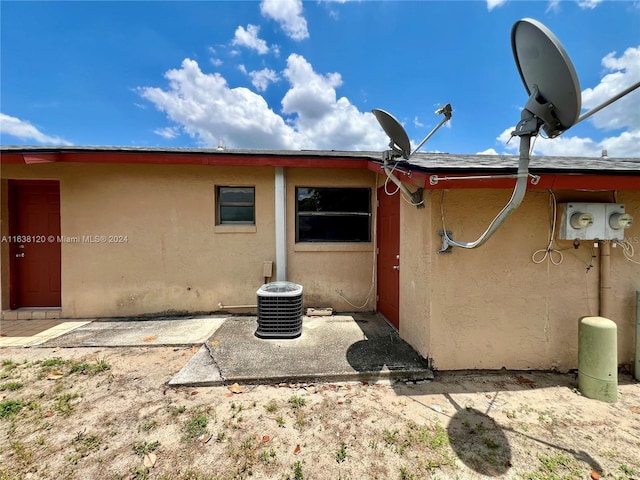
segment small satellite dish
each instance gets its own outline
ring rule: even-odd
[[[543,128],[550,138],[558,136],[577,122],[581,109],[581,90],[577,75],[570,59],[560,42],[548,28],[536,20],[526,18],[516,22],[512,27],[511,36],[512,49],[518,70],[530,98],[524,108],[528,110],[544,122]]]
[[[380,125],[391,140],[389,145],[394,151],[398,153],[406,160],[408,160],[411,153],[411,147],[409,138],[405,130],[399,122],[392,115],[385,111],[380,109],[373,109],[372,112],[376,118]]]

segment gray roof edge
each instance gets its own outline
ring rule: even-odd
[[[367,159],[382,163],[382,153],[369,151],[313,150],[269,150],[247,149],[186,148],[103,146],[14,146],[0,145],[0,152],[36,153],[71,152],[105,152],[170,154],[191,155],[224,155],[290,157],[325,158],[329,157],[349,159]],[[422,171],[467,170],[471,171],[494,170],[511,170],[518,166],[518,155],[485,155],[434,153],[416,153],[409,162],[402,161],[398,164],[409,169]],[[530,169],[534,171],[560,171],[571,172],[596,171],[606,173],[628,172],[634,174],[640,174],[640,158],[545,156],[532,155],[530,161]]]

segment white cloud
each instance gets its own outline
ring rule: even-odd
[[[592,9],[597,8],[595,7],[603,1],[601,0],[578,0],[578,3],[577,1],[579,7],[585,9]]]
[[[620,133],[599,139],[571,136],[571,130],[554,139],[537,138],[534,145],[534,155],[600,157],[602,150],[607,150],[610,157],[638,157],[640,146],[640,88],[614,102],[587,119],[600,131],[616,131]],[[582,90],[582,106],[585,112],[602,104],[632,85],[640,79],[640,46],[628,48],[619,58],[614,51],[605,56],[601,61],[606,73],[595,87]],[[504,148],[512,153],[518,153],[520,140],[516,137]],[[500,143],[506,143],[515,127],[509,127],[497,139]]]
[[[331,73],[323,76],[314,72],[312,66],[301,56],[297,54],[292,54],[288,58],[284,76],[290,81],[292,88],[287,92],[282,100],[283,112],[288,113],[298,113],[306,121],[312,121],[327,115],[336,102],[336,94],[335,87],[341,86],[342,80],[339,73]]]
[[[222,65],[223,63],[224,62],[220,59],[216,58],[211,58],[210,61],[213,66],[218,67]]]
[[[609,156],[629,158],[638,158],[640,149],[640,129],[637,130],[625,132],[616,137],[610,137],[603,139],[600,143],[602,149],[607,150]]]
[[[419,127],[423,127],[424,125],[424,124],[420,122],[417,116],[415,116],[413,122],[414,126]]]
[[[24,140],[32,140],[40,144],[61,145],[69,146],[71,143],[59,137],[47,135],[43,133],[37,128],[27,121],[1,113],[0,114],[0,134],[11,136]]]
[[[480,152],[477,152],[476,155],[498,155],[498,153],[495,149],[491,148],[489,148],[485,150]]]
[[[180,135],[180,130],[176,127],[164,127],[166,128],[162,128],[154,130],[154,133],[167,139],[171,139],[175,138]]]
[[[254,50],[262,55],[268,53],[269,49],[265,40],[259,38],[258,35],[260,28],[259,26],[248,24],[246,31],[242,26],[238,26],[235,32],[234,38],[232,40],[232,45],[242,46]]]
[[[283,78],[290,83],[290,88],[282,99],[284,117],[274,112],[262,96],[245,88],[230,88],[225,79],[217,73],[208,74],[201,71],[197,62],[185,58],[180,68],[168,71],[165,76],[169,83],[168,88],[146,87],[138,89],[140,95],[152,103],[185,132],[204,146],[216,147],[219,140],[223,140],[228,148],[350,150],[383,150],[388,140],[370,112],[360,112],[346,97],[338,98],[335,90],[341,83],[340,75],[336,73],[322,75],[315,72],[310,64],[301,55],[290,55]],[[267,78],[277,73],[265,73]]]
[[[640,145],[640,130],[624,132],[617,136],[604,138],[600,142],[587,137],[567,136],[567,133],[553,139],[549,139],[538,136],[533,142],[533,155],[547,156],[601,157],[602,150],[607,150],[609,157],[628,158],[638,158],[638,145]],[[515,127],[511,127],[504,130],[497,140],[504,145],[505,150],[512,154],[518,154],[520,141],[516,136],[507,144]]]
[[[309,37],[306,20],[302,14],[303,7],[302,0],[262,0],[260,6],[262,14],[267,18],[271,18],[277,22],[288,36],[293,39],[299,41]]]
[[[182,63],[181,68],[169,70],[165,75],[170,84],[167,90],[155,87],[141,87],[139,93],[167,115],[169,119],[181,126],[183,131],[205,146],[216,146],[222,139],[229,148],[300,149],[304,139],[278,115],[271,110],[265,100],[259,95],[245,88],[230,88],[224,78],[217,73],[207,75],[201,71],[197,62],[186,58]]]
[[[487,7],[488,11],[490,11],[497,7],[499,7],[506,3],[507,0],[487,0]]]
[[[584,109],[589,110],[603,103],[632,85],[640,79],[640,46],[626,49],[622,56],[617,57],[615,52],[610,53],[603,58],[601,63],[608,73],[601,79],[599,84],[593,88],[587,88],[582,91],[582,103]],[[640,131],[640,89],[636,90],[598,112],[589,119],[598,128],[609,130],[627,128]]]
[[[252,79],[252,83],[258,91],[265,91],[270,83],[277,82],[279,78],[276,72],[271,69],[265,68],[265,69],[250,72],[249,75]]]
[[[335,88],[342,84],[341,76],[337,73],[322,75],[315,72],[310,64],[301,55],[293,54],[288,57],[287,66],[283,74],[292,86],[282,99],[283,112],[294,115],[292,124],[305,138],[305,148],[318,149],[376,150],[384,148],[387,141],[373,114],[360,112],[346,97],[337,98]]]
[[[560,0],[549,0],[547,8],[544,13],[555,12],[559,12],[560,10]]]

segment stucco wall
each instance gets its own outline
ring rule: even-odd
[[[479,368],[542,369],[556,368],[563,370],[577,367],[577,330],[579,317],[598,314],[599,283],[597,249],[594,250],[593,268],[587,269],[592,260],[592,244],[586,241],[576,250],[569,241],[555,245],[563,250],[564,259],[559,266],[546,261],[536,265],[531,258],[533,252],[547,247],[550,224],[549,194],[545,191],[528,191],[522,204],[483,246],[472,250],[454,248],[451,253],[439,254],[440,238],[435,232],[442,229],[440,209],[443,204],[447,230],[453,231],[453,238],[462,241],[474,241],[509,199],[508,190],[446,190],[443,203],[441,191],[434,191],[428,196],[427,209],[418,210],[403,202],[402,209],[404,228],[411,228],[403,240],[403,257],[423,266],[403,266],[401,272],[401,332],[411,332],[405,336],[423,355],[431,357],[437,369]],[[625,260],[619,247],[612,251],[612,279],[615,299],[611,317],[618,324],[619,356],[620,363],[630,363],[633,357],[633,332],[635,328],[635,291],[640,289],[640,265]],[[612,201],[612,193],[557,192],[559,201],[577,200]],[[620,192],[616,201],[626,204],[626,211],[639,218],[640,194],[636,192]],[[636,249],[640,249],[640,230],[637,224],[625,233]],[[414,270],[427,280],[421,290],[412,287]],[[428,329],[428,346],[424,346],[425,335],[412,335]],[[424,224],[430,224],[429,231],[425,231]]]
[[[256,303],[256,291],[264,281],[263,261],[275,261],[274,169],[269,167],[220,167],[137,165],[42,164],[29,166],[3,165],[2,178],[59,179],[61,192],[61,234],[71,239],[86,236],[124,236],[126,241],[118,243],[67,242],[62,245],[62,317],[124,316],[175,311],[218,311],[218,304],[243,305]],[[367,171],[322,171],[287,169],[288,193],[289,279],[305,286],[305,303],[345,310],[347,306],[334,290],[342,290],[345,297],[360,300],[371,287],[373,245],[317,247],[320,251],[296,251],[293,238],[294,186],[344,185],[372,187],[376,175]],[[215,226],[215,185],[256,186],[256,227]],[[3,263],[3,298],[9,286]],[[368,302],[368,309],[374,309],[374,303]]]
[[[375,311],[374,265],[375,267],[374,246],[375,233],[372,228],[372,238],[370,243],[295,243],[295,187],[367,187],[372,189],[372,227],[375,221],[375,173],[364,170],[287,169],[287,227],[288,249],[288,279],[304,286],[304,301],[308,306],[331,307],[339,311]]]
[[[62,245],[62,317],[124,316],[173,311],[214,311],[220,302],[226,305],[255,304],[255,292],[264,280],[262,263],[275,260],[274,169],[269,167],[232,167],[140,165],[42,164],[38,165],[2,165],[2,178],[60,179],[62,235],[67,237],[100,236],[127,236],[124,243],[69,242]],[[550,224],[549,194],[545,191],[528,191],[523,202],[484,246],[470,251],[455,247],[451,253],[439,253],[442,205],[447,228],[458,241],[474,241],[508,200],[510,190],[469,189],[441,191],[426,192],[424,210],[401,202],[400,263],[400,334],[439,369],[495,368],[564,370],[577,367],[577,330],[579,317],[599,314],[599,251],[586,241],[576,250],[570,242],[555,242],[565,257],[560,265],[532,262],[532,253],[547,247]],[[375,232],[367,244],[295,244],[295,186],[332,186],[371,187],[375,226],[375,185],[383,180],[368,170],[290,169],[286,169],[287,208],[287,279],[304,285],[305,306],[329,306],[338,311],[375,310]],[[640,266],[624,259],[620,247],[612,249],[611,261],[613,296],[610,318],[618,324],[619,363],[633,362],[635,322],[635,292],[640,289]],[[254,185],[256,190],[256,227],[215,226],[215,185]],[[640,253],[640,192],[608,192],[556,192],[558,201],[625,202],[627,212],[636,217],[635,225],[624,234]],[[8,309],[8,248],[2,246],[2,306]],[[2,233],[6,236],[7,184],[2,180]]]
[[[432,276],[432,266],[433,262],[432,249],[436,248],[436,240],[432,238],[432,227],[431,223],[432,205],[431,199],[427,195],[424,200],[425,208],[419,209],[404,202],[400,201],[400,296],[399,307],[400,321],[399,330],[402,337],[409,342],[423,357],[427,358],[431,356],[430,350],[431,336],[430,324],[432,303],[436,300],[432,297],[434,285],[439,281]],[[411,190],[416,190],[412,185]]]

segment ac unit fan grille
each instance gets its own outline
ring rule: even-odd
[[[294,338],[300,336],[302,330],[303,308],[302,287],[293,284],[297,289],[292,288],[288,290],[289,295],[282,296],[271,293],[274,289],[265,288],[258,291],[258,328],[255,334],[259,337],[282,338]]]

